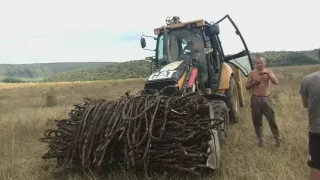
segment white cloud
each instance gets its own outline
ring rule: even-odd
[[[159,2],[142,0],[130,1],[115,1],[111,3],[105,0],[95,1],[57,0],[53,1],[41,0],[12,0],[0,2],[0,63],[23,63],[69,61],[124,61],[132,59],[139,59],[152,54],[152,52],[141,50],[139,40],[124,42],[116,39],[128,34],[142,34],[153,35],[153,29],[164,24],[167,16],[178,15],[184,21],[203,18],[209,21],[216,21],[226,14],[230,14],[242,33],[251,51],[280,50],[302,50],[320,47],[319,37],[320,27],[318,23],[319,12],[316,0],[307,0],[300,2],[295,2],[287,0],[281,1],[246,1],[230,0],[220,1],[200,0],[193,2],[164,0]],[[238,50],[240,39],[235,36],[233,30],[222,26],[221,31],[222,40],[227,52],[233,52]],[[34,38],[41,35],[45,38]],[[227,35],[232,34],[232,38]]]

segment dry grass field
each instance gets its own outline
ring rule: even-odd
[[[131,80],[96,82],[46,84],[0,84],[0,141],[1,145],[0,152],[0,179],[25,180],[53,179],[51,172],[55,169],[54,163],[42,161],[41,157],[46,151],[46,146],[38,141],[45,129],[53,126],[53,119],[61,119],[67,117],[67,113],[71,110],[73,104],[82,103],[82,97],[116,99],[130,89],[132,93],[139,91],[143,86],[143,79]],[[266,120],[264,123],[266,146],[262,148],[258,147],[251,119],[249,105],[249,92],[245,92],[246,105],[242,110],[242,118],[240,123],[232,126],[229,144],[223,147],[223,161],[222,166],[218,172],[202,179],[233,180],[301,180],[309,178],[309,169],[306,164],[308,157],[307,138],[307,111],[302,108],[301,100],[298,92],[301,79],[306,74],[319,69],[320,66],[303,66],[299,67],[287,67],[275,68],[274,70],[281,84],[272,87],[272,97],[277,108],[276,114],[279,127],[285,143],[278,149],[274,148],[274,142]],[[52,87],[57,98],[57,105],[52,107],[46,107],[45,93]],[[118,171],[110,174],[108,179],[139,179],[135,174]],[[66,175],[56,179],[92,179],[85,175]],[[170,179],[169,175],[157,174],[153,179]],[[177,179],[176,175],[171,179]]]

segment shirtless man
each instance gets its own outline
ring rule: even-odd
[[[276,141],[276,147],[279,147],[281,139],[275,116],[275,111],[270,96],[270,88],[271,84],[278,85],[278,80],[270,69],[265,68],[265,59],[262,57],[258,57],[256,60],[256,65],[254,70],[249,73],[246,85],[247,90],[253,89],[251,99],[252,120],[255,129],[256,135],[259,141],[258,145],[261,147],[264,141],[263,138],[262,125],[263,127],[262,120],[262,115],[264,115],[269,122],[269,126],[274,137]]]

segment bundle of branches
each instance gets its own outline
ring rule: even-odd
[[[207,102],[199,93],[191,93],[184,96],[164,96],[156,93],[151,95],[124,96],[117,100],[97,100],[85,99],[84,105],[75,105],[75,108],[69,113],[70,119],[55,120],[57,129],[45,131],[44,137],[39,140],[49,144],[49,151],[42,157],[45,159],[56,158],[58,167],[63,169],[84,168],[89,168],[98,170],[105,165],[110,165],[119,163],[127,165],[127,169],[137,166],[143,165],[147,176],[147,166],[152,165],[156,165],[165,166],[196,173],[193,169],[205,164],[209,154],[208,149],[208,142],[210,139],[210,129],[216,128],[222,121],[221,119],[211,119],[207,117],[200,117],[197,113],[198,108]]]

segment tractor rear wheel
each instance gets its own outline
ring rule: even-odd
[[[239,96],[238,89],[235,78],[233,77],[231,77],[230,82],[230,87],[226,92],[225,94],[226,98],[227,105],[230,110],[229,112],[230,122],[233,123],[238,123],[240,118],[240,107]]]

